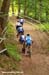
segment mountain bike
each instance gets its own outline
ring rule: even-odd
[[[27,53],[30,58],[32,54],[32,50],[30,45],[27,45],[27,49],[26,47],[27,51]]]

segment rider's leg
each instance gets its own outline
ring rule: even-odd
[[[23,22],[20,22],[22,26],[23,26]]]
[[[23,53],[25,53],[25,43],[23,43],[22,52]]]
[[[31,49],[31,45],[29,46],[28,47],[28,53],[29,57],[31,57],[31,53],[32,53]]]
[[[22,32],[18,31],[17,36],[18,37],[20,37],[21,33]]]
[[[30,50],[31,46],[29,44],[27,53],[30,53]]]
[[[28,49],[28,45],[26,43],[25,46],[25,55],[29,55],[27,53]]]
[[[26,49],[27,55],[29,55],[30,57],[31,53],[31,45],[29,44],[27,44]]]
[[[19,32],[17,32],[17,39],[19,35]]]

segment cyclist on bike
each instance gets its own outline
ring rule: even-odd
[[[22,48],[22,53],[25,53],[25,36],[23,32],[20,36],[20,39],[19,40],[23,47]]]
[[[19,21],[23,26],[24,20],[24,19],[22,17]]]
[[[17,32],[17,37],[23,33],[24,33],[24,30],[22,26],[20,27],[18,27],[17,31],[18,33]]]
[[[27,47],[28,49],[28,51],[26,52],[30,53],[30,49],[33,42],[31,37],[30,34],[27,34],[25,38],[26,49]]]
[[[16,24],[16,30],[20,27],[22,26],[20,22],[18,21]]]
[[[32,38],[31,38],[30,34],[27,34],[25,38],[26,42],[26,46],[29,46],[27,45],[31,46],[32,42]]]
[[[20,35],[20,39],[19,40],[22,45],[25,41],[25,37],[24,32]]]

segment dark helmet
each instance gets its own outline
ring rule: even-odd
[[[30,34],[27,34],[27,36],[30,36]]]

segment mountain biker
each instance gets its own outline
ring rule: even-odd
[[[25,37],[24,32],[20,35],[20,39],[19,40],[23,47],[22,48],[22,53],[25,53]]]
[[[22,26],[20,22],[18,21],[16,24],[16,30],[20,27]]]
[[[24,30],[22,26],[20,27],[18,27],[17,32],[18,32],[17,37],[23,33],[24,33]]]
[[[28,51],[29,54],[31,46],[33,42],[31,37],[30,34],[27,34],[25,38],[25,42],[26,48],[30,49]]]
[[[19,21],[23,26],[24,20],[24,19],[22,17]]]
[[[19,40],[22,45],[25,41],[25,37],[24,32],[20,35],[20,39]]]
[[[25,38],[26,46],[29,46],[27,45],[31,46],[32,42],[32,39],[30,35],[31,34],[27,34]]]

